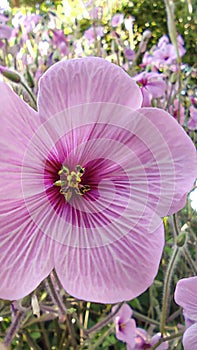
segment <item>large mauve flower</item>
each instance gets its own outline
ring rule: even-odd
[[[175,291],[175,295],[174,295],[176,303],[182,307],[186,325],[186,330],[183,336],[183,345],[185,350],[192,350],[197,348],[197,276],[193,277],[187,278],[185,278],[178,281]]]
[[[141,108],[142,98],[139,87],[121,68],[102,59],[90,57],[59,62],[48,69],[40,80],[38,98],[38,113],[25,104],[5,83],[0,82],[0,113],[1,117],[0,140],[1,157],[0,168],[3,184],[0,188],[0,213],[1,217],[0,242],[0,298],[17,299],[28,294],[55,268],[61,282],[67,292],[78,298],[97,302],[110,303],[134,298],[150,286],[157,272],[164,242],[163,224],[160,217],[173,213],[184,207],[187,192],[191,189],[196,175],[196,158],[195,149],[190,139],[174,118],[162,110],[151,108]]]

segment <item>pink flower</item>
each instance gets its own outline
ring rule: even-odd
[[[172,106],[170,106],[170,112],[172,116],[173,114],[173,117],[181,124],[179,125],[183,125],[184,124],[185,116],[185,110],[182,104],[176,99],[176,101],[175,99]]]
[[[183,337],[183,342],[184,350],[188,350],[195,349],[197,348],[197,276],[193,277],[187,278],[185,278],[178,281],[175,291],[175,295],[174,296],[176,303],[182,307],[185,319],[186,326],[186,330]]]
[[[61,54],[65,56],[66,55],[68,55],[69,51],[68,46],[68,42],[63,30],[52,30],[51,28],[51,32],[53,33],[52,43],[54,46],[54,47],[59,49],[60,53]]]
[[[197,128],[197,108],[196,108],[192,105],[189,110],[190,112],[190,117],[188,123],[188,128],[191,130],[196,130]]]
[[[0,39],[8,39],[6,40],[10,39],[10,36],[11,38],[13,28],[12,28],[9,26],[4,24],[0,24]]]
[[[161,66],[166,65],[170,65],[174,63],[177,58],[177,54],[175,46],[173,45],[169,42],[169,38],[165,35],[159,39],[157,46],[153,49],[153,50],[151,54],[147,54],[146,52],[143,58],[143,63],[144,65],[151,64],[157,67],[158,68]],[[181,57],[185,54],[186,50],[185,49],[182,45],[184,44],[182,37],[179,35],[177,38],[179,53]]]
[[[10,18],[0,13],[0,20],[1,24],[5,24],[9,19]],[[0,10],[1,12],[1,7]]]
[[[164,80],[163,79],[163,75],[157,73],[151,72],[143,72],[133,77],[138,83],[141,89],[143,97],[143,102],[142,106],[145,107],[151,106],[151,102],[152,98],[157,98],[162,97],[165,93],[166,85]]]
[[[95,27],[95,28],[92,26],[84,32],[84,37],[91,43],[92,43],[96,40],[94,39],[98,37],[103,37],[104,35],[104,28],[101,26]]]
[[[120,13],[115,14],[112,18],[111,23],[112,27],[116,27],[122,24],[124,20],[124,15]]]
[[[114,322],[116,326],[116,336],[118,340],[125,342],[131,346],[132,348],[135,344],[135,339],[136,325],[135,320],[131,318],[132,314],[132,310],[128,304],[124,304],[120,309],[114,318]],[[117,306],[112,307],[112,312],[116,312]]]
[[[127,350],[138,350],[149,349],[153,346],[159,341],[161,337],[161,333],[158,333],[153,336],[150,338],[148,334],[145,330],[140,328],[136,328],[136,333],[135,342],[134,346],[127,344]],[[168,342],[164,342],[158,346],[157,349],[158,350],[167,350],[169,347]]]
[[[39,81],[38,112],[29,107],[4,83],[0,82],[0,113],[1,117],[0,140],[1,155],[0,168],[3,184],[0,188],[0,212],[1,216],[0,235],[0,297],[7,299],[18,299],[32,292],[54,267],[61,282],[68,293],[80,299],[106,303],[113,303],[134,298],[149,287],[157,273],[164,242],[164,231],[161,217],[178,211],[185,205],[187,193],[191,188],[195,179],[197,166],[195,147],[185,132],[175,120],[164,110],[149,108],[140,108],[142,100],[140,89],[133,80],[119,67],[100,58],[91,57],[82,59],[65,60],[57,63],[48,69]]]
[[[134,58],[135,54],[134,50],[131,50],[130,47],[125,47],[124,51],[124,55],[127,60],[132,61]]]
[[[148,333],[144,329],[138,328],[137,329],[135,320],[131,318],[133,313],[132,310],[128,304],[124,304],[117,313],[114,318],[114,322],[116,326],[116,335],[117,339],[123,341],[127,343],[127,350],[141,350],[150,348],[154,345],[159,341],[161,337],[161,333],[156,334],[150,338]],[[168,344],[169,343],[165,342],[158,346],[158,350],[168,350]],[[112,307],[112,312],[116,312],[117,306]]]

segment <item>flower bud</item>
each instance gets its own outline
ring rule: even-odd
[[[183,247],[186,241],[186,233],[184,232],[182,233],[177,237],[176,244],[178,247]]]
[[[19,83],[21,82],[21,78],[19,74],[16,72],[9,70],[9,69],[2,66],[0,66],[0,73],[5,77],[11,81],[15,83]]]
[[[143,40],[146,40],[151,38],[152,34],[150,30],[145,30],[142,35]]]

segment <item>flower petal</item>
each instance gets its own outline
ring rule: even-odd
[[[129,75],[123,71],[123,69],[101,58],[95,57],[87,57],[82,59],[75,59],[59,62],[55,64],[49,69],[47,71],[40,80],[40,86],[38,98],[38,109],[43,118],[46,118],[55,114],[63,110],[68,107],[74,106],[79,104],[95,102],[104,102],[120,104],[129,106],[134,109],[141,107],[142,98],[140,90],[135,81],[129,77]]]
[[[2,81],[0,84],[0,113],[1,117],[0,140],[0,146],[1,152],[0,165],[1,177],[3,180],[3,186],[0,187],[0,196],[2,200],[14,200],[23,198],[23,195],[21,185],[21,174],[23,159],[28,144],[37,127],[39,121],[37,113],[23,101]]]
[[[197,323],[195,323],[186,330],[183,336],[183,342],[184,350],[193,350],[197,348]]]
[[[128,321],[131,317],[133,312],[131,308],[128,304],[123,304],[122,306],[116,315],[115,318],[115,320],[117,316],[118,316],[121,323],[124,323]],[[114,306],[112,309],[112,313],[114,313],[116,311],[117,307],[118,306]]]
[[[155,188],[155,193],[160,195],[161,200],[158,201],[156,211],[159,216],[169,215],[183,208],[186,201],[186,195],[191,189],[196,178],[197,170],[197,163],[196,150],[191,140],[185,132],[183,128],[178,124],[176,120],[163,110],[154,108],[141,108],[138,112],[142,115],[155,127],[149,129],[150,144],[153,144],[152,149],[154,156],[157,160],[158,167],[161,175],[161,182],[160,192],[157,191],[158,184],[154,179],[152,183]],[[142,139],[144,139],[147,132],[145,124],[144,125],[144,129],[140,131]],[[153,196],[153,200],[151,206],[154,205],[155,200]],[[154,189],[152,187],[152,193],[154,193]],[[155,142],[150,139],[154,138]],[[171,196],[171,203],[169,200]]]
[[[56,257],[55,266],[57,273],[62,284],[68,293],[80,299],[94,302],[109,303],[115,303],[120,301],[133,299],[147,289],[152,283],[157,272],[160,259],[163,248],[163,226],[161,221],[160,227],[150,234],[145,228],[150,226],[149,219],[150,213],[145,213],[142,219],[138,222],[138,226],[134,228],[123,237],[112,243],[98,247],[87,248],[56,245],[55,256]],[[124,228],[119,226],[115,228],[110,229],[118,231]],[[92,230],[92,235],[96,235],[95,230]],[[75,238],[75,231],[73,228],[73,235]]]
[[[1,218],[0,241],[0,279],[1,283],[0,288],[0,297],[7,299],[15,299],[22,298],[36,288],[41,281],[46,277],[54,266],[51,251],[50,240],[33,222],[26,208],[21,181],[23,168],[22,166],[25,153],[31,138],[39,124],[38,114],[25,103],[4,83],[0,83],[0,113],[1,117],[0,140],[1,155],[0,162],[0,168],[3,184],[0,188],[0,214]],[[32,164],[34,168],[37,166]]]
[[[16,202],[13,206],[9,205],[8,207],[1,203],[0,208],[1,221],[0,258],[0,263],[1,267],[0,272],[0,279],[1,283],[0,288],[0,297],[4,299],[14,300],[19,299],[27,295],[35,289],[40,283],[50,272],[54,266],[51,241],[45,234],[37,229],[25,208],[23,203],[19,202],[17,206]]]
[[[189,278],[185,278],[178,281],[175,291],[175,295],[174,295],[176,303],[181,306],[184,310],[184,314],[189,320],[197,322],[197,277],[191,277]]]
[[[116,335],[117,339],[127,343],[134,347],[135,343],[135,339],[136,323],[134,319],[131,319],[127,321],[127,323],[122,326],[122,329],[117,332],[116,331]]]

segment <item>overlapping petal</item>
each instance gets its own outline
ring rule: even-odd
[[[197,323],[195,323],[186,330],[183,336],[183,342],[184,350],[189,350],[196,349],[197,347]]]
[[[83,59],[75,59],[67,61],[62,61],[56,65],[52,66],[44,75],[40,80],[40,88],[38,98],[38,108],[40,113],[43,118],[46,118],[64,110],[65,108],[85,103],[98,102],[103,102],[114,103],[129,106],[134,109],[141,107],[142,97],[140,90],[136,84],[123,69],[103,59],[96,57],[88,57]]]
[[[1,176],[3,180],[3,186],[0,187],[0,195],[1,199],[0,204],[1,231],[0,236],[0,279],[1,283],[0,290],[0,297],[6,299],[12,299],[21,298],[30,293],[49,273],[52,269],[54,265],[50,239],[41,232],[32,220],[25,206],[21,184],[23,159],[30,140],[36,129],[39,122],[37,113],[26,104],[4,83],[0,83],[0,94],[1,98],[0,109],[1,120],[0,137],[0,143],[1,155],[0,160]],[[34,169],[36,164],[31,164]]]
[[[144,213],[144,215],[138,223],[138,225],[131,230],[124,236],[111,244],[89,248],[71,247],[63,245],[56,245],[55,256],[56,256],[55,267],[60,280],[67,292],[80,299],[88,300],[96,302],[109,303],[113,303],[134,298],[141,293],[151,285],[157,272],[160,259],[164,243],[163,226],[161,222],[159,227],[153,232],[148,234],[146,228],[150,225],[149,220],[149,213]],[[121,230],[124,232],[124,227],[114,227],[116,231]],[[92,230],[92,234],[97,234],[96,230]]]
[[[182,307],[183,308],[185,317],[191,320],[192,321],[197,322],[197,277],[192,277],[188,278],[185,278],[178,281],[175,291],[175,295],[174,295],[176,303]]]
[[[135,336],[136,324],[134,319],[129,319],[131,320],[128,320],[124,328],[124,325],[122,331],[116,332],[116,338],[127,343],[128,344],[134,345],[135,343]]]
[[[0,84],[0,94],[1,98],[0,109],[1,122],[0,135],[0,143],[1,155],[0,159],[1,175],[4,185],[0,187],[1,205],[5,206],[4,201],[6,201],[6,206],[8,200],[17,200],[23,198],[23,195],[21,185],[21,170],[24,156],[30,140],[36,129],[39,122],[39,118],[37,113],[25,103],[2,81]]]
[[[42,280],[48,276],[54,266],[52,241],[41,231],[36,227],[23,204],[15,202],[11,208],[11,206],[0,209],[1,223],[0,256],[0,263],[1,267],[0,272],[0,279],[1,283],[0,290],[0,297],[4,299],[14,300],[19,299],[27,295],[39,285]]]
[[[148,121],[154,125],[157,131],[152,129],[152,135],[149,127],[150,146],[154,142],[151,138],[155,140],[154,156],[157,153],[158,165],[161,174],[160,185],[162,189],[160,193],[160,199],[157,203],[156,213],[157,212],[159,216],[169,215],[183,208],[185,204],[188,191],[192,188],[197,174],[197,165],[196,150],[190,139],[182,128],[178,124],[176,120],[163,110],[154,108],[143,108],[139,109],[140,115],[144,115]],[[150,179],[151,186],[155,187],[156,193],[158,193],[157,188],[158,182],[155,178]],[[140,134],[143,139],[143,135],[147,133],[145,123],[143,129],[141,126]],[[154,206],[155,200],[150,204]],[[147,159],[144,159],[144,163],[146,164]],[[168,147],[169,153],[166,152]],[[155,193],[153,189],[151,193]],[[169,198],[171,198],[171,202],[170,204]],[[157,146],[157,151],[155,150]]]

